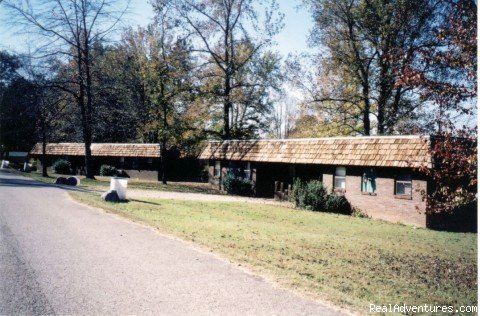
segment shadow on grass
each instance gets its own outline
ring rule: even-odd
[[[3,178],[0,178],[0,187],[12,187],[35,188],[47,188],[49,187],[54,188],[58,188],[63,189],[68,191],[87,192],[95,193],[99,191],[97,191],[90,189],[65,185],[61,185],[52,183],[44,182],[34,179]],[[24,176],[20,173],[9,171],[2,170],[3,175],[4,174],[19,175]]]
[[[162,204],[153,202],[139,200],[135,199],[128,199],[130,200],[126,200],[128,201],[140,203],[145,204],[156,205],[160,206]]]

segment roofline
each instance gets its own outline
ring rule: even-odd
[[[209,142],[253,142],[284,141],[302,141],[333,140],[342,140],[365,139],[412,139],[431,138],[431,135],[376,135],[374,136],[350,136],[332,137],[310,138],[295,138],[263,139],[251,139],[243,140],[239,139],[223,140],[209,140]]]
[[[159,143],[91,143],[91,145],[159,145]],[[83,145],[86,143],[80,142],[60,142],[58,143],[48,142],[45,144],[64,145]],[[41,144],[43,143],[39,142],[35,144]]]

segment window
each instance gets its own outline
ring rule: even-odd
[[[249,180],[250,180],[251,176],[251,166],[250,162],[249,162],[245,163],[245,164],[243,172],[244,170],[244,179]]]
[[[395,195],[398,196],[407,197],[411,197],[412,193],[412,182],[411,175],[409,174],[404,174],[399,176],[398,176],[395,182]]]
[[[220,177],[221,173],[221,162],[219,161],[215,161],[214,173],[214,177]]]
[[[336,167],[335,171],[334,182],[334,189],[338,189],[345,190],[346,184],[346,168],[344,167]]]
[[[363,172],[362,178],[362,182],[361,187],[362,193],[374,194],[376,191],[376,174],[374,169],[368,169]]]

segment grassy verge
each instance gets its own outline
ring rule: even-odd
[[[169,182],[166,186],[159,182],[149,181],[144,181],[131,179],[128,184],[129,188],[138,189],[163,191],[180,192],[193,193],[216,194],[221,194],[220,191],[206,185],[189,183],[173,182]],[[110,177],[97,176],[95,180],[84,178],[86,177],[80,175],[81,181],[80,187],[90,189],[101,189],[109,187],[110,183]],[[32,172],[30,173],[20,173],[23,175],[41,182],[48,183],[53,183],[56,177],[62,176],[65,177],[65,175],[60,175],[52,173],[49,178],[42,177],[41,172]]]
[[[296,210],[269,205],[165,200],[132,200],[127,203],[112,204],[102,201],[96,194],[75,192],[70,195],[78,201],[113,212],[207,247],[213,251],[219,253],[236,262],[249,266],[257,272],[274,278],[281,284],[362,313],[368,313],[368,303],[385,304],[402,304],[477,305],[477,234],[436,232],[361,218]]]

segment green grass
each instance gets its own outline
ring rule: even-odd
[[[167,200],[132,200],[127,203],[114,204],[105,202],[93,193],[69,193],[76,200],[126,217],[199,244],[236,262],[249,267],[258,273],[273,278],[282,285],[347,308],[363,314],[368,312],[368,304],[408,304],[477,305],[477,234],[437,232],[362,218],[297,210],[268,205]]]
[[[151,190],[179,192],[194,193],[215,194],[222,194],[219,190],[206,186],[202,186],[178,182],[170,182],[166,185],[155,181],[145,181],[133,179],[130,179],[128,184],[129,188]],[[99,189],[108,188],[110,184],[110,177],[97,176],[95,180],[85,178],[84,176],[79,176],[81,180],[80,187],[88,189]],[[51,173],[48,178],[42,177],[41,173],[37,171],[38,172],[24,173],[20,173],[23,175],[38,181],[46,183],[53,183],[58,176],[67,177],[69,176]]]

